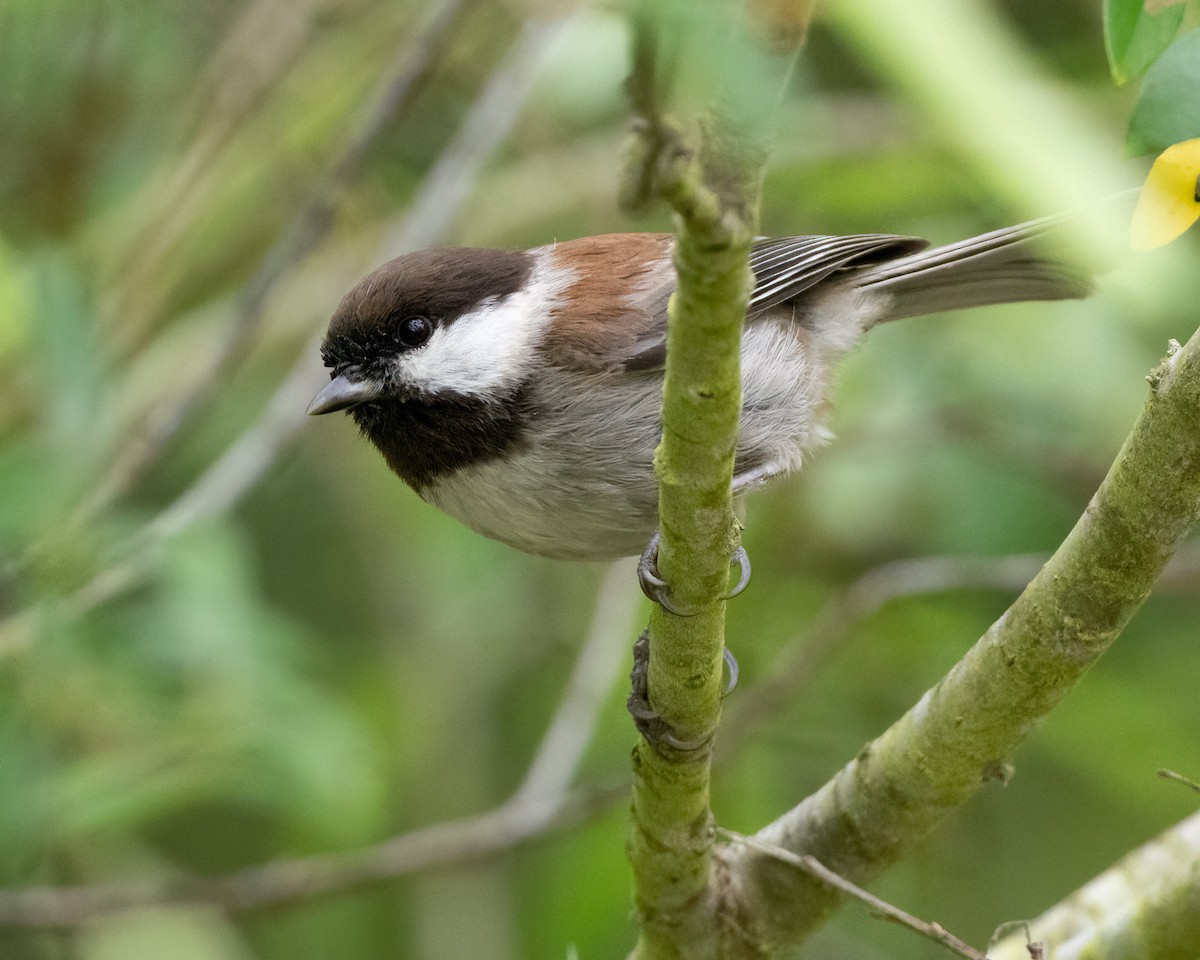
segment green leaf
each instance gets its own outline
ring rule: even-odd
[[[1159,152],[1176,143],[1200,137],[1200,31],[1193,31],[1185,34],[1172,44],[1147,73],[1142,85],[1141,93],[1130,120],[1126,141],[1127,148],[1132,155]]]
[[[1178,30],[1185,10],[1184,4],[1170,6],[1155,13],[1148,12],[1144,0],[1104,0],[1104,31],[1106,50],[1113,79],[1120,86],[1144,73],[1158,58],[1167,47]]]

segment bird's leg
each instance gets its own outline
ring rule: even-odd
[[[675,735],[670,726],[650,704],[648,688],[649,646],[649,629],[640,635],[633,648],[633,665],[630,676],[631,682],[631,692],[627,701],[627,707],[639,731],[646,740],[658,749],[664,746],[680,751],[692,751],[704,746],[712,737],[712,732],[694,740],[682,740]],[[739,673],[737,660],[729,650],[724,649],[723,658],[730,675],[722,696],[727,696],[737,685]]]
[[[638,578],[640,587],[645,595],[668,612],[676,616],[685,617],[696,615],[699,611],[680,608],[671,601],[669,585],[660,577],[657,567],[659,535],[656,531],[642,554],[638,564]],[[735,564],[739,567],[739,580],[733,588],[719,599],[728,600],[742,594],[751,579],[751,565],[745,550],[740,544],[731,557],[730,562],[731,566]]]
[[[641,556],[638,565],[638,578],[643,594],[675,616],[694,616],[698,611],[682,609],[671,602],[669,586],[658,572],[657,564],[660,535],[656,530]],[[738,473],[733,477],[732,488],[735,508],[739,505],[741,495],[785,474],[787,470],[778,464],[771,462]],[[731,556],[730,565],[738,564],[740,576],[737,584],[720,599],[729,600],[741,594],[748,584],[751,576],[751,566],[745,549],[739,546]]]
[[[651,744],[660,749],[664,746],[681,751],[692,751],[702,747],[712,738],[712,731],[695,740],[686,741],[679,739],[650,703],[648,689],[649,633],[646,629],[634,644],[634,661],[631,673],[631,692],[626,704],[640,733]],[[644,594],[671,614],[683,617],[692,616],[700,611],[682,609],[671,602],[669,586],[659,573],[657,565],[660,538],[657,530],[641,556],[637,567],[639,584]],[[740,544],[731,556],[730,563],[739,567],[739,582],[720,599],[729,600],[739,595],[746,589],[751,577],[751,567],[747,552]],[[729,675],[722,696],[728,696],[738,684],[739,668],[736,658],[728,648],[723,648],[723,657]],[[747,488],[765,482],[772,473],[765,470],[742,476],[740,485],[735,479],[735,494]]]

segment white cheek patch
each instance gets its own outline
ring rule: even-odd
[[[541,340],[550,321],[549,307],[555,296],[571,282],[571,276],[563,271],[549,271],[536,263],[523,289],[503,299],[489,298],[473,310],[436,329],[426,345],[396,358],[398,381],[427,393],[452,392],[475,396],[494,397],[530,378],[535,358],[535,347]]]

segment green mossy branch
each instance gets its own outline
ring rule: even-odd
[[[715,841],[709,803],[711,744],[721,710],[724,607],[720,600],[728,581],[730,556],[739,539],[732,507],[731,487],[741,396],[739,359],[742,324],[754,281],[747,262],[755,231],[763,155],[717,121],[704,131],[697,149],[659,110],[663,81],[654,56],[654,32],[644,13],[635,23],[634,69],[629,85],[635,116],[635,134],[623,196],[627,204],[641,204],[654,197],[666,200],[675,211],[677,231],[674,259],[679,282],[669,308],[662,439],[654,461],[660,485],[659,571],[671,587],[673,604],[699,613],[683,619],[655,608],[649,625],[648,700],[677,739],[695,746],[685,750],[640,738],[634,752],[635,781],[629,854],[634,874],[637,911],[642,930],[634,956],[642,959],[718,957],[722,914],[712,902],[712,852]]]
[[[1008,778],[1014,751],[1103,654],[1148,595],[1157,577],[1200,513],[1200,331],[1181,350],[1177,344],[1150,377],[1151,395],[1105,480],[1067,539],[1021,596],[937,686],[815,794],[757,834],[758,840],[811,855],[856,884],[866,882],[907,852],[945,816],[991,780]],[[746,910],[755,917],[755,939],[762,943],[797,943],[840,902],[836,893],[748,849],[731,857],[730,866]]]
[[[664,191],[679,213],[675,262],[680,281],[670,307],[663,412],[663,438],[654,458],[660,485],[659,571],[671,586],[673,602],[699,614],[681,619],[656,607],[651,616],[648,685],[650,702],[678,739],[699,743],[695,750],[675,750],[641,740],[635,749],[634,825],[630,844],[643,936],[637,957],[703,956],[697,948],[713,949],[716,915],[707,901],[713,840],[709,803],[711,740],[720,715],[725,606],[719,601],[728,581],[730,555],[737,546],[738,531],[732,508],[731,483],[741,397],[739,355],[741,325],[752,284],[747,264],[753,225],[733,216],[712,217],[712,196],[702,184],[697,163],[680,164]]]

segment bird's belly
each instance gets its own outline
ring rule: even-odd
[[[603,378],[593,374],[542,381],[525,438],[504,456],[466,466],[440,476],[420,489],[421,497],[478,532],[529,553],[563,559],[606,560],[640,553],[657,527],[658,487],[653,468],[654,451],[661,434],[661,380],[656,376]],[[792,324],[761,321],[748,329],[743,344],[743,408],[736,455],[734,488],[737,493],[798,467],[804,451],[824,441],[824,364],[819,354],[814,355]]]
[[[637,477],[631,474],[629,461],[612,465],[611,473],[597,473],[600,464],[593,461],[589,469],[552,463],[534,450],[505,459],[469,467],[434,482],[420,492],[424,499],[481,534],[528,553],[560,559],[607,560],[640,553],[653,534],[657,521],[657,489],[648,455]]]

